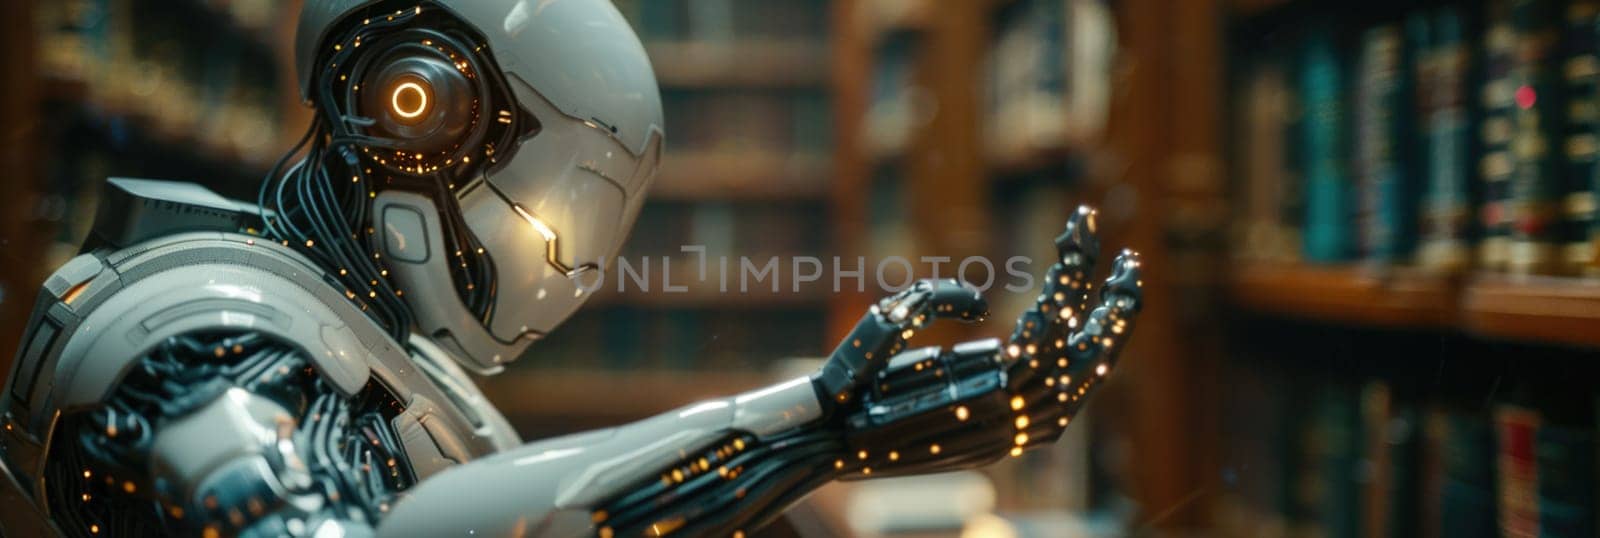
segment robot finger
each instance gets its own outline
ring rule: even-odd
[[[925,324],[929,317],[961,320],[965,322],[981,321],[988,316],[987,303],[977,288],[955,279],[925,279],[919,281],[909,288],[878,302],[878,309],[889,321],[899,324],[911,322],[912,326],[919,327]]]
[[[1090,288],[1088,279],[1094,268],[1100,248],[1096,222],[1098,212],[1088,206],[1079,206],[1065,225],[1064,230],[1054,241],[1057,251],[1057,264],[1053,267],[1045,288],[1046,295],[1054,300],[1056,291],[1063,295],[1055,302],[1076,307],[1080,311],[1086,307],[1087,296]]]
[[[1102,302],[1086,319],[1083,328],[1068,339],[1064,354],[1057,362],[1059,380],[1054,384],[1057,402],[1066,406],[1067,417],[1075,412],[1094,385],[1110,373],[1121,350],[1121,346],[1131,333],[1135,319],[1141,305],[1142,292],[1141,261],[1137,253],[1126,250],[1115,260],[1112,273],[1102,291]]]
[[[1078,326],[1091,287],[1087,279],[1093,268],[1099,245],[1095,231],[1095,211],[1087,206],[1080,206],[1069,219],[1062,234],[1055,239],[1059,259],[1047,271],[1043,288],[1033,307],[1022,314],[1012,335],[1008,353],[1012,359],[1019,359],[1024,355],[1032,359],[1053,359],[1055,354],[1050,350],[1064,348],[1067,335]]]
[[[932,318],[952,318],[967,321],[979,321],[987,315],[987,304],[976,288],[952,279],[919,281],[911,287],[874,305],[833,352],[817,378],[818,384],[836,402],[842,404],[850,401],[858,388],[874,381],[890,357],[901,351],[909,339]]]
[[[1120,349],[1118,345],[1128,337],[1137,314],[1142,305],[1142,262],[1138,253],[1125,249],[1114,262],[1112,272],[1101,292],[1101,304],[1092,311],[1084,322],[1082,329],[1070,336],[1066,350],[1068,357],[1074,362],[1093,362],[1097,371],[1103,366],[1110,367]]]

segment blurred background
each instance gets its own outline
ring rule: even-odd
[[[703,244],[710,258],[816,257],[866,260],[868,289],[832,294],[825,281],[794,292],[717,293],[716,282],[684,280],[688,293],[604,292],[505,374],[480,383],[529,439],[622,423],[810,370],[877,296],[871,268],[890,255],[911,259],[917,277],[933,276],[923,257],[946,257],[944,277],[966,256],[1049,258],[1064,218],[1078,202],[1101,207],[1106,247],[1132,246],[1146,254],[1148,306],[1118,371],[1059,444],[974,473],[831,485],[805,501],[772,536],[1596,536],[1600,353],[1600,225],[1595,215],[1600,26],[1594,1],[1030,0],[616,0],[644,40],[662,86],[668,133],[665,165],[623,256],[674,260],[673,275],[695,274],[699,257],[678,247]],[[298,0],[18,0],[0,2],[0,164],[0,349],[13,349],[43,277],[73,255],[91,223],[99,185],[107,175],[190,180],[245,200],[310,119],[297,97],[290,56]],[[985,325],[927,330],[919,344],[1002,336],[1033,295],[996,289],[988,293],[995,318]]]

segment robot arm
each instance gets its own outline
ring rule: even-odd
[[[591,533],[601,536],[738,536],[769,521],[798,499],[827,481],[932,472],[976,466],[1055,440],[1089,392],[1110,367],[1140,305],[1140,262],[1132,252],[1120,256],[1102,293],[1102,304],[1084,317],[1095,246],[1092,211],[1083,208],[1056,242],[1061,254],[1036,305],[1023,315],[1008,346],[993,340],[958,345],[948,351],[926,348],[902,352],[907,339],[933,318],[982,319],[986,307],[975,290],[951,281],[925,281],[872,307],[816,375],[725,399],[708,401],[622,427],[536,443],[446,471],[413,489],[385,520],[380,533],[441,535],[462,533],[564,536]]]

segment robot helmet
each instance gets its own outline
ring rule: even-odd
[[[299,22],[296,60],[302,97],[318,110],[306,159],[287,172],[333,185],[348,174],[364,207],[344,206],[350,236],[371,250],[351,255],[315,252],[338,270],[351,296],[398,336],[410,329],[433,339],[472,371],[492,374],[570,316],[587,298],[609,258],[615,256],[637,216],[659,162],[663,133],[659,91],[645,49],[609,0],[307,0]],[[297,213],[274,206],[282,223],[267,228],[297,243],[310,225],[294,226]],[[263,206],[299,191],[284,180],[273,193],[264,185]],[[326,198],[346,199],[338,190]]]

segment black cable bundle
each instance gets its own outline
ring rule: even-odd
[[[538,126],[517,109],[511,93],[480,38],[442,9],[428,4],[397,10],[383,9],[390,2],[369,9],[370,17],[357,15],[324,57],[313,98],[318,113],[304,137],[274,166],[260,190],[258,202],[267,216],[263,235],[298,249],[329,271],[352,299],[393,337],[403,342],[412,328],[412,314],[388,276],[370,214],[371,200],[379,189],[400,188],[430,196],[439,207],[447,250],[456,254],[452,277],[463,304],[486,324],[491,319],[495,293],[494,263],[467,227],[454,192],[469,183],[456,178],[483,179],[496,160],[496,148],[512,148],[518,137]],[[369,133],[374,120],[357,115],[357,97],[369,67],[397,51],[413,54],[433,54],[459,66],[475,86],[472,129],[452,150],[436,155],[409,154],[403,142]],[[504,104],[496,119],[485,117],[492,104]],[[301,161],[283,170],[292,157],[304,151]]]

